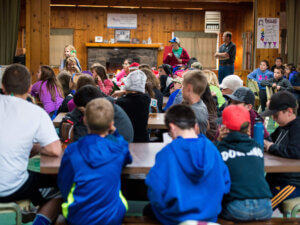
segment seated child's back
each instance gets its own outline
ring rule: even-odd
[[[186,220],[217,221],[218,214],[221,212],[221,203],[224,193],[229,193],[230,183],[230,179],[228,170],[215,146],[201,133],[198,137],[195,131],[196,122],[196,118],[194,113],[190,107],[185,105],[174,105],[167,111],[165,121],[171,135],[174,140],[160,151],[157,155],[155,165],[150,171],[146,179],[146,183],[148,187],[148,195],[153,213],[158,220],[164,224],[177,224]]]
[[[58,176],[58,185],[66,202],[62,204],[63,209],[63,213],[69,224],[121,224],[127,208],[127,203],[120,190],[120,178],[123,166],[131,162],[131,157],[128,148],[128,143],[118,134],[113,125],[113,121],[114,113],[112,105],[107,99],[99,98],[91,101],[87,106],[85,113],[85,120],[88,126],[89,134],[78,141],[69,145],[65,151],[61,164]]]

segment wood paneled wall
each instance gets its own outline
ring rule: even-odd
[[[68,7],[51,7],[51,28],[74,28],[74,44],[77,51],[77,55],[84,70],[87,70],[87,50],[84,43],[94,42],[94,36],[103,36],[103,39],[108,40],[114,37],[114,29],[107,29],[107,13],[133,13],[137,14],[138,25],[137,29],[131,30],[131,38],[137,38],[141,41],[146,40],[151,37],[153,43],[162,43],[167,46],[173,31],[204,31],[204,11],[183,10],[168,10],[126,9],[112,9]],[[233,34],[233,41],[237,46],[237,60],[235,65],[236,69],[241,69],[242,63],[242,32],[253,31],[253,16],[252,7],[245,7],[242,9],[221,11],[222,19],[222,31],[230,30]],[[158,55],[158,64],[162,63],[163,50]]]
[[[257,4],[257,17],[263,17],[278,18],[280,17],[281,5],[281,0],[255,0]],[[274,65],[275,59],[275,58],[279,56],[279,49],[256,49],[255,62],[255,66],[258,67],[261,60],[265,60],[264,59],[269,61],[270,65]],[[256,42],[255,45],[256,47]]]

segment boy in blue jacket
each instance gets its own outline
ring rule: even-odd
[[[266,60],[262,60],[259,67],[249,74],[248,75],[248,79],[250,79],[254,80],[258,83],[259,91],[259,96],[262,109],[262,111],[264,111],[266,106],[267,98],[266,91],[266,87],[261,85],[261,82],[268,79],[273,78],[273,71],[272,73],[269,69],[269,62]]]
[[[166,112],[165,121],[173,141],[161,150],[156,156],[156,160],[155,164],[147,176],[146,181],[148,188],[148,196],[150,201],[151,207],[146,207],[144,211],[145,215],[155,216],[161,223],[170,225],[179,223],[188,220],[209,221],[216,222],[218,215],[221,211],[221,202],[224,194],[229,192],[230,188],[230,179],[229,172],[214,144],[207,139],[203,134],[197,135],[195,130],[198,129],[195,115],[193,111],[189,106],[183,105],[174,105]]]
[[[128,143],[119,135],[114,126],[114,110],[112,104],[107,100],[103,98],[97,98],[87,104],[85,112],[84,120],[88,128],[89,134],[81,138],[76,142],[69,145],[65,151],[62,160],[58,176],[58,185],[65,201],[62,205],[62,212],[69,225],[96,224],[116,225],[121,224],[127,209],[127,203],[120,190],[120,179],[122,168],[132,160],[128,149]]]

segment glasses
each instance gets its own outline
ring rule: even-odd
[[[121,64],[124,66],[129,66],[129,64],[125,63],[126,64]]]

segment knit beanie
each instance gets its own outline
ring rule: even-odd
[[[145,86],[147,78],[147,77],[144,72],[143,72],[140,70],[136,70],[132,72],[127,76],[127,77],[124,83],[125,83],[125,90],[131,91],[135,91],[145,93]]]

